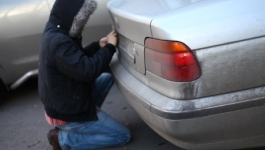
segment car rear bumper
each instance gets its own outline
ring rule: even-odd
[[[265,136],[265,95],[264,97],[265,87],[253,89],[220,95],[203,98],[187,100],[177,100],[166,97],[158,93],[141,82],[130,73],[132,73],[140,78],[137,73],[125,63],[123,63],[126,67],[123,66],[115,55],[111,64],[111,68],[117,85],[121,92],[127,100],[145,122],[160,135],[174,144],[186,149],[225,149],[264,146]]]

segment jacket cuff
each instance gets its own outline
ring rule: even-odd
[[[101,48],[99,42],[100,41],[96,41],[94,42],[93,43],[94,47],[95,45],[96,50],[99,50]]]
[[[105,48],[109,49],[110,50],[114,53],[116,52],[116,47],[113,45],[109,43],[108,42],[105,46]]]

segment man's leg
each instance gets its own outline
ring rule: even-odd
[[[109,73],[102,73],[95,81],[95,85],[92,90],[92,95],[95,101],[96,105],[96,106],[100,108],[102,105],[109,91],[113,84],[113,78],[111,74]]]
[[[80,122],[71,123],[58,127],[61,129],[59,133],[59,141],[61,146],[63,150],[74,149],[72,150],[79,149],[77,150],[88,149],[96,149],[109,146],[118,146],[126,144],[130,139],[130,132],[128,128],[118,122],[101,110],[98,114],[98,121]],[[107,73],[103,73],[100,77],[96,79],[94,88],[93,88],[92,92],[94,100],[95,100],[96,106],[100,108],[113,84],[113,78],[111,74]]]
[[[97,149],[99,148],[111,146],[118,146],[125,145],[130,139],[130,133],[129,129],[120,123],[118,122],[101,110],[98,114],[98,120],[96,121],[82,122],[74,122],[61,126],[57,126],[60,128],[59,135],[59,141],[60,145],[63,150],[70,150],[68,149],[77,150]]]

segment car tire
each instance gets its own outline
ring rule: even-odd
[[[6,85],[3,83],[1,79],[0,80],[0,101],[4,100],[6,98],[8,90]]]

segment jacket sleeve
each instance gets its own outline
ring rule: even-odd
[[[95,53],[100,49],[99,42],[98,40],[98,42],[94,42],[90,44],[83,48],[85,49],[83,50],[84,52],[87,56],[91,56]]]
[[[94,80],[108,67],[113,55],[115,53],[116,47],[111,44],[106,44],[106,46],[100,49],[96,52],[95,52],[93,56],[90,57],[86,55],[83,51],[77,48],[74,43],[70,40],[60,40],[60,42],[55,42],[58,43],[55,47],[54,61],[57,69],[62,73],[76,80],[86,82],[90,82]]]

